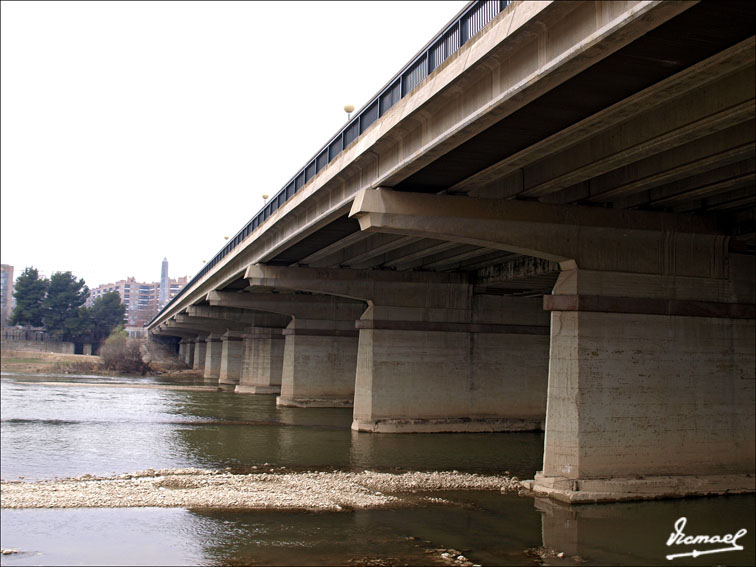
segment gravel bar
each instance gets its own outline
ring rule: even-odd
[[[358,472],[260,472],[248,474],[235,474],[227,471],[192,469],[149,469],[145,471],[109,477],[84,476],[73,478],[29,482],[23,481],[3,481],[0,485],[0,503],[2,508],[166,507],[203,508],[339,510],[362,508],[398,507],[415,505],[421,502],[444,502],[425,493],[439,491],[464,490],[517,491],[520,487],[517,477],[453,472],[408,472],[397,474],[368,471]]]

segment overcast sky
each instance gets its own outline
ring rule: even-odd
[[[15,266],[15,277],[32,265],[48,276],[57,271],[71,271],[92,287],[133,276],[142,281],[159,281],[162,258],[168,257],[170,277],[193,276],[223,245],[263,206],[263,193],[274,194],[346,123],[345,103],[360,108],[467,3],[459,1],[421,2],[25,2],[2,2],[1,65],[1,262]]]

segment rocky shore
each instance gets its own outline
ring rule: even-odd
[[[464,490],[519,491],[520,484],[516,477],[450,472],[410,472],[395,474],[370,471],[356,472],[304,472],[288,473],[281,469],[267,469],[249,474],[236,474],[226,471],[191,469],[150,469],[140,472],[112,477],[97,477],[89,475],[74,478],[38,481],[1,481],[1,508],[155,507],[265,509],[298,509],[334,511],[362,508],[399,507],[431,502],[445,502],[427,493],[438,491]]]

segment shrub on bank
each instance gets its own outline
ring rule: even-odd
[[[105,369],[121,373],[136,374],[145,375],[150,369],[150,365],[143,360],[142,351],[142,341],[135,339],[130,339],[122,329],[118,327],[106,340],[101,348],[100,353],[103,363]]]

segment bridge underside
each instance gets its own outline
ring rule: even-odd
[[[558,77],[535,94],[516,93],[486,112],[474,112],[449,134],[402,160],[392,160],[395,139],[379,139],[344,178],[373,177],[319,222],[242,267],[194,301],[195,307],[281,314],[288,323],[255,323],[240,334],[234,378],[238,391],[279,394],[284,405],[354,405],[354,429],[375,432],[517,430],[546,428],[544,466],[531,487],[538,492],[571,502],[754,491],[754,380],[755,134],[753,6],[746,2],[681,4],[657,21],[647,15],[648,30],[603,53],[579,71]],[[489,94],[519,54],[504,41],[498,51],[415,113],[403,133],[411,140],[433,130],[436,117]],[[182,343],[205,343],[205,376],[218,378],[221,364],[209,354],[219,329],[177,320],[173,329],[157,326],[158,332],[185,337]],[[587,4],[565,3],[560,16],[580,16]],[[181,352],[190,363],[192,347]]]

